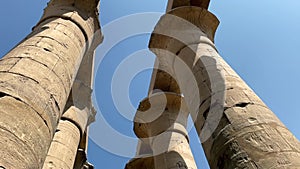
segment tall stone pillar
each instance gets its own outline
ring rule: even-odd
[[[75,160],[79,143],[84,133],[86,128],[89,115],[88,111],[83,111],[73,106],[65,112],[58,124],[58,126],[49,150],[44,164],[42,169],[53,169],[57,168],[68,169],[73,169],[74,167]]]
[[[140,103],[138,111],[135,117],[134,130],[137,136],[143,141],[149,143],[150,146],[153,152],[154,165],[152,164],[155,169],[169,169],[179,167],[195,169],[197,168],[191,151],[189,146],[188,135],[186,128],[187,124],[187,120],[189,113],[181,95],[174,93],[156,93],[151,95]]]
[[[6,168],[41,168],[45,159],[59,120],[62,114],[83,56],[91,46],[97,46],[101,40],[100,27],[98,17],[98,8],[99,0],[51,0],[48,4],[40,21],[33,29],[32,33],[28,36],[0,60],[0,149],[0,166]]]
[[[154,169],[154,163],[153,152],[149,142],[149,140],[143,140],[143,142],[140,138],[138,141],[138,143],[135,157],[128,162],[125,167],[125,169],[141,169],[139,168],[148,169]]]
[[[77,169],[82,169],[84,165],[88,165],[86,154],[88,130],[88,125],[95,120],[95,115],[96,113],[93,107],[91,98],[92,90],[94,79],[94,63],[95,51],[94,51],[97,46],[91,46],[88,52],[87,51],[83,58],[73,85],[72,90],[69,96],[63,115],[60,120],[53,139],[44,164],[43,168],[46,169],[62,168]]]
[[[186,102],[194,120],[196,128],[203,145],[207,159],[212,169],[220,168],[224,169],[241,168],[300,168],[300,143],[295,137],[276,116],[246,84],[219,55],[213,42],[215,32],[219,23],[216,17],[205,9],[200,7],[190,6],[185,6],[178,8],[174,8],[161,18],[152,35],[149,47],[157,56],[161,64],[168,65],[167,69],[172,70],[171,74],[177,82],[181,91],[185,97]]]

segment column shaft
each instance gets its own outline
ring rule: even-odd
[[[65,169],[73,169],[76,156],[80,141],[86,128],[87,123],[89,115],[87,111],[82,111],[77,108],[72,106],[65,112],[61,120],[60,120],[53,139],[49,150],[44,164],[43,169],[54,169],[58,168]]]
[[[154,155],[154,159],[155,169],[166,169],[181,168],[196,169],[197,167],[195,163],[193,155],[191,151],[187,137],[187,135],[183,133],[187,131],[183,128],[182,128],[183,131],[179,132],[175,130],[170,130],[166,131],[158,136],[154,137],[152,141],[152,145],[153,153],[158,155]],[[161,153],[163,149],[165,152]]]
[[[48,5],[41,20],[34,28],[31,34],[29,35],[5,56],[0,61],[0,138],[0,166],[7,168],[41,168],[46,156],[53,136],[67,100],[80,63],[84,54],[93,42],[94,33],[100,29],[97,10],[98,2],[93,0],[83,1],[74,1],[52,0]]]
[[[205,153],[211,168],[222,168],[226,169],[237,168],[299,168],[300,164],[299,160],[300,156],[300,143],[275,115],[232,69],[219,55],[213,43],[214,34],[218,24],[217,18],[205,9],[196,7],[181,7],[170,11],[167,15],[163,16],[157,25],[151,38],[150,47],[162,63],[166,60],[158,49],[168,51],[174,55],[169,54],[169,60],[173,59],[168,69],[173,69],[175,79],[177,80],[180,90],[183,94],[194,119],[196,128],[204,147]]]
[[[78,146],[80,139],[80,132],[78,128],[73,122],[66,120],[60,120],[55,134],[49,150],[44,164],[43,169],[73,169],[74,164]]]
[[[188,139],[188,135],[186,130],[187,120],[189,114],[185,104],[181,96],[175,93],[155,93],[148,98],[141,102],[138,111],[136,115],[135,120],[134,130],[137,136],[145,142],[149,142],[150,145],[153,152],[154,162],[155,169],[170,169],[178,167],[183,167],[196,169],[197,168],[191,151],[189,145]]]
[[[196,58],[200,58],[204,56],[209,57],[217,63],[216,68],[224,78],[224,87],[220,87],[209,94],[205,101],[202,102],[199,109],[200,111],[195,123],[199,136],[203,136],[204,130],[211,129],[208,133],[212,136],[204,138],[203,145],[207,157],[212,168],[275,168],[299,168],[300,164],[299,160],[300,156],[300,143],[295,137],[276,116],[250,88],[218,54],[216,50],[211,45],[199,43],[198,48],[199,52],[196,54]],[[219,115],[208,117],[212,114],[218,112],[213,105],[222,104],[224,107]],[[207,81],[206,85],[212,87],[212,81],[209,79],[218,78],[217,76],[211,76]],[[220,93],[224,98],[223,103],[212,97],[219,97]],[[212,69],[208,65],[205,70]],[[217,123],[213,124],[215,119]],[[206,127],[206,125],[211,127]]]

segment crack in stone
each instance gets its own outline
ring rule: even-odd
[[[234,106],[224,107],[224,111],[226,111],[228,109],[236,107],[243,108],[245,108],[250,105],[254,105],[256,103],[248,102],[239,102],[239,103],[232,105]]]
[[[0,98],[2,98],[6,96],[10,96],[5,93],[1,92],[0,92]]]
[[[209,106],[203,113],[203,116],[205,120],[207,119],[210,108]]]
[[[60,107],[58,103],[53,94],[50,94],[50,99],[53,99],[55,104],[59,111],[60,113]]]
[[[242,103],[238,103],[233,106],[235,107],[239,107],[243,108],[248,106],[248,105],[252,103],[246,102],[240,102]]]

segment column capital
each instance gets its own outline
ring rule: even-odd
[[[88,114],[90,114],[88,110],[81,110],[75,107],[76,106],[72,106],[63,114],[62,119],[65,119],[70,121],[76,125],[80,131],[80,132],[82,136],[85,131],[87,126],[88,119],[90,115]]]
[[[208,9],[210,1],[211,0],[169,0],[168,3],[167,7],[167,11],[170,11],[172,9],[183,6],[194,6],[201,7],[207,9]]]
[[[37,28],[38,26],[48,22],[47,19],[58,18],[62,18],[74,22],[82,31],[85,36],[86,40],[88,42],[88,47],[94,47],[99,45],[103,40],[103,36],[101,32],[99,17],[99,8],[100,0],[51,0],[48,4],[46,8],[44,9],[44,13],[37,25],[33,28]]]
[[[213,43],[214,39],[215,33],[219,24],[219,21],[216,16],[204,8],[192,6],[182,6],[184,7],[179,7],[172,10],[167,13],[168,14],[163,15],[154,29],[150,39],[149,46],[150,50],[153,49],[162,49],[167,50],[175,54],[179,51],[184,47],[191,44],[197,44],[202,37],[208,37]]]
[[[155,168],[154,165],[154,158],[151,153],[151,155],[147,155],[134,158],[127,163],[125,167],[125,169],[148,169],[148,168],[150,169]]]
[[[189,112],[185,103],[183,99],[183,96],[175,93],[168,92],[155,93],[151,95],[142,101],[141,101],[134,120],[134,131],[136,135],[140,138],[146,138],[155,136],[169,130],[184,130],[180,133],[186,134],[185,128],[187,124],[186,123]],[[183,127],[178,127],[179,124]]]

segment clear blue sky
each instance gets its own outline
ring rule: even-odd
[[[210,9],[220,19],[221,23],[218,29],[215,42],[220,53],[224,58],[252,88],[295,135],[300,139],[300,127],[299,123],[300,115],[298,107],[300,103],[300,72],[298,68],[300,64],[299,50],[300,46],[300,0],[292,0],[283,1],[277,0],[260,0],[245,1],[228,0],[224,1],[212,1]],[[92,126],[97,130],[92,130],[92,135],[94,142],[90,140],[89,149],[89,159],[97,169],[108,168],[116,169],[123,168],[128,159],[122,155],[130,156],[134,154],[135,150],[132,146],[136,141],[132,129],[132,123],[130,119],[135,112],[126,112],[116,98],[115,92],[111,92],[111,86],[115,82],[113,78],[116,70],[122,70],[117,67],[125,63],[129,64],[127,72],[132,68],[136,68],[137,62],[147,65],[152,63],[154,56],[146,51],[140,51],[146,49],[150,35],[146,32],[130,36],[113,45],[109,51],[99,63],[95,78],[95,92],[98,108],[98,112],[124,140],[114,136],[110,132],[98,130],[100,120]],[[154,26],[158,13],[145,14],[143,20],[139,14],[137,18],[129,17],[131,25],[122,23],[125,19],[114,20],[130,14],[149,12],[164,12],[167,1],[133,0],[128,1],[118,0],[101,0],[101,24],[106,31],[105,42],[113,39],[123,32],[134,30],[137,26],[147,30]],[[40,17],[48,0],[11,0],[0,2],[0,19],[1,23],[0,30],[0,55],[2,56],[27,35]],[[147,70],[139,73],[131,82],[126,95],[132,103],[132,111],[146,95],[151,72]],[[208,168],[194,130],[191,130],[190,137],[192,149],[199,168]],[[137,56],[132,57],[135,62],[127,59],[137,51]],[[137,59],[145,57],[142,62]],[[118,90],[117,84],[113,90]],[[98,137],[94,135],[99,131]],[[100,148],[99,144],[107,150]],[[120,93],[120,98],[125,97]],[[118,27],[113,27],[115,23]]]

